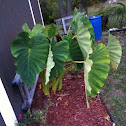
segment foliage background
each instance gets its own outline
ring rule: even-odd
[[[40,0],[41,7],[42,11],[45,24],[55,23],[54,22],[54,20],[60,18],[61,18],[59,8],[57,1],[58,0]],[[100,2],[104,2],[107,0],[86,0],[87,7],[98,4]],[[72,13],[75,7],[79,9],[79,5],[81,1],[82,0],[71,0],[71,5]],[[65,7],[66,10],[66,0],[62,0]],[[83,11],[85,10],[84,8]]]

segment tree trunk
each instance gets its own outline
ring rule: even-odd
[[[87,0],[81,0],[79,4],[79,10],[81,13],[84,8],[87,14]]]
[[[83,1],[83,5],[86,12],[88,14],[87,4],[87,0],[81,0]]]
[[[61,16],[61,17],[65,17],[66,15],[66,13],[62,0],[57,0],[58,3]]]
[[[79,12],[83,12],[82,11],[84,7],[84,3],[83,0],[81,0],[79,3]]]
[[[66,3],[67,1],[67,16],[70,16],[71,14],[71,0],[67,0]]]

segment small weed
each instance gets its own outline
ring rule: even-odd
[[[27,126],[27,125],[23,123],[19,123],[15,126]]]
[[[47,121],[46,116],[48,112],[48,110],[36,110],[38,111],[34,111],[32,115],[32,117],[35,123],[47,124]]]
[[[15,126],[28,126],[26,125],[30,126],[30,121],[31,113],[29,109],[26,113],[22,114],[22,117],[18,124]]]
[[[47,105],[46,103],[44,108],[46,109],[42,110],[38,109],[38,110],[32,112],[29,110],[25,113],[23,114],[21,119],[19,123],[18,122],[17,126],[30,126],[35,123],[43,125],[48,126],[47,117],[48,110],[50,105],[51,107],[51,104]]]

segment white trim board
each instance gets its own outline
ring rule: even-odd
[[[6,125],[7,126],[15,126],[15,122],[16,124],[18,122],[15,114],[11,104],[8,97],[2,82],[0,78],[0,112]]]

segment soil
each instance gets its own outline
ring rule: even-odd
[[[59,92],[57,92],[57,94],[50,97],[44,96],[40,84],[41,84],[39,80],[38,82],[35,94],[33,101],[32,107],[32,111],[40,109],[44,109],[44,106],[45,104],[49,106],[47,115],[46,116],[48,123],[49,126],[112,126],[112,123],[100,99],[97,97],[94,99],[90,97],[89,103],[90,101],[90,108],[88,109],[86,105],[85,91],[84,82],[84,78],[83,71],[79,72],[68,72],[63,79],[63,86],[61,91]],[[43,125],[39,123],[37,124],[33,124],[33,126],[41,126]]]

